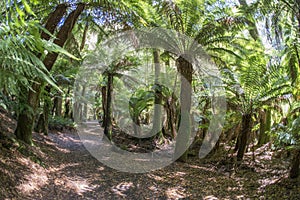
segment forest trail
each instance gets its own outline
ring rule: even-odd
[[[41,162],[31,159],[25,158],[18,154],[12,159],[1,158],[0,167],[8,176],[3,173],[6,179],[1,178],[3,187],[15,189],[7,190],[0,188],[1,199],[71,199],[159,199],[300,199],[299,183],[291,183],[285,176],[287,171],[282,163],[275,164],[270,159],[263,163],[258,162],[256,166],[242,169],[235,171],[227,164],[222,164],[213,160],[204,162],[195,157],[190,158],[188,163],[175,162],[168,166],[161,169],[145,173],[131,173],[121,172],[106,166],[99,161],[90,154],[83,145],[84,141],[77,133],[67,131],[63,132],[53,132],[46,136],[34,133],[34,140]],[[93,130],[97,124],[89,123],[88,129]]]
[[[213,200],[217,199],[300,200],[300,0],[227,1],[221,0],[125,0],[119,1],[107,0],[101,1],[49,0],[45,1],[9,0],[0,2],[2,9],[0,19],[0,200],[26,200],[127,199],[131,200],[156,199],[160,200],[169,199]],[[79,122],[84,119],[102,119],[105,133],[112,141],[104,137],[103,130],[97,121]],[[186,146],[193,136],[196,140],[190,147]],[[174,162],[179,156],[183,162]]]

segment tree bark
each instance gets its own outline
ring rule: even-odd
[[[172,138],[175,138],[177,136],[176,121],[176,106],[175,97],[174,93],[171,94],[173,95],[167,98],[165,103],[165,107],[167,114],[167,118],[168,128],[170,129]]]
[[[112,138],[112,104],[113,86],[113,74],[108,73],[107,91],[107,95],[106,110],[106,117],[104,123],[104,133],[108,138],[110,141]]]
[[[37,124],[35,128],[35,131],[39,133],[45,133],[43,134],[48,135],[48,127],[49,117],[51,105],[51,101],[50,92],[51,88],[49,85],[45,87],[44,102],[43,109],[43,113],[40,114],[39,117]]]
[[[45,122],[45,120],[44,113],[40,113],[42,114],[39,114],[38,120],[36,125],[34,129],[34,131],[38,133],[42,133],[43,131],[43,126]]]
[[[28,89],[21,86],[24,93],[21,97],[20,95],[20,100],[19,104],[23,106],[23,108],[20,112],[18,116],[17,125],[17,127],[15,131],[16,138],[28,144],[32,145],[32,132],[34,124],[36,111],[38,106],[40,93],[40,85],[36,84],[35,83],[32,87],[33,90],[28,90]]]
[[[86,102],[83,104],[82,121],[83,119],[83,121],[87,121],[88,119],[88,106]]]
[[[165,108],[167,115],[167,120],[168,128],[170,129],[172,138],[175,139],[177,135],[177,123],[179,114],[178,110],[176,103],[177,99],[174,92],[176,90],[177,82],[177,75],[176,75],[171,96],[167,97],[165,101]],[[166,63],[166,67],[169,66],[169,59],[168,57],[168,62]],[[168,130],[167,128],[166,130]]]
[[[79,110],[79,119],[80,121],[84,121],[86,120],[85,109],[86,102],[82,101],[84,102],[80,102],[79,105],[78,110],[79,108],[78,112]],[[87,88],[87,86],[85,82],[82,86],[81,97],[85,97]]]
[[[246,149],[247,144],[249,135],[251,131],[251,114],[243,114],[242,119],[242,127],[239,138],[239,143],[237,155],[237,161],[242,161],[243,159],[244,154]]]
[[[50,108],[51,104],[50,91],[48,93],[49,96],[47,96],[44,102],[44,109],[43,107],[44,114],[43,112],[44,116],[44,124],[42,132],[46,135],[48,135],[49,129],[49,120]]]
[[[68,85],[68,89],[67,94],[65,100],[64,107],[65,105],[65,110],[64,117],[67,118],[71,118],[71,109],[72,111],[71,106],[72,102],[71,104],[70,89],[70,88]]]
[[[69,15],[65,21],[62,27],[57,34],[56,38],[54,41],[54,43],[61,47],[63,47],[77,20],[80,15],[83,11],[85,7],[85,4],[81,3],[79,3],[76,9],[72,12]],[[52,52],[48,54],[47,55],[43,62],[46,67],[49,71],[51,70],[54,64],[57,59],[58,55],[58,53],[54,53]]]
[[[26,98],[23,97],[20,103],[23,105],[26,105],[26,108],[21,111],[18,117],[18,123],[15,132],[16,137],[21,140],[29,144],[32,144],[32,133],[35,117],[35,113],[38,106],[38,102],[40,95],[41,88],[42,84],[40,83],[34,83],[32,87],[34,90],[24,89]],[[75,10],[70,13],[56,36],[54,43],[62,48],[67,39],[69,34],[72,30],[78,18],[84,9],[85,8],[85,4],[80,3]],[[54,31],[57,26],[63,16],[61,13],[58,15],[51,14],[46,23],[46,27],[52,27],[48,29],[50,29]],[[49,72],[52,68],[58,56],[58,53],[48,53],[46,57],[43,62],[46,68],[47,68]],[[57,7],[54,13],[59,12],[56,10],[63,10],[63,6]],[[47,35],[42,36],[47,38]]]
[[[62,98],[62,94],[59,92],[58,92],[54,99],[53,112],[54,110],[55,116],[60,117],[62,116],[62,105],[63,103]]]
[[[291,165],[291,167],[289,175],[290,178],[297,178],[299,176],[300,172],[300,149],[296,149],[295,151]]]
[[[153,58],[155,69],[155,79],[154,83],[155,87],[154,108],[154,115],[152,133],[159,136],[161,138],[163,138],[162,131],[162,108],[161,110],[162,102],[162,96],[160,83],[159,79],[161,68],[160,63],[160,59],[159,50],[155,50],[157,49],[153,50]]]
[[[89,26],[88,22],[86,22],[83,34],[80,47],[80,51],[82,51],[84,47],[86,42],[87,34]]]
[[[269,135],[268,135],[271,128],[271,110],[268,109],[260,112],[260,129],[259,133],[258,146],[261,146],[265,144],[270,140]]]
[[[141,122],[139,116],[140,115],[136,115],[132,117],[134,118],[133,119],[134,125],[133,123],[134,132],[135,136],[140,136],[141,134],[141,126],[140,128]]]
[[[102,123],[102,127],[106,126],[105,125],[106,117],[107,113],[106,109],[107,101],[107,86],[102,86],[101,88],[102,104],[103,116]]]
[[[181,76],[180,102],[181,109],[180,114],[180,123],[178,133],[176,138],[175,153],[175,159],[180,161],[187,162],[188,146],[190,141],[191,127],[190,122],[191,124],[190,114],[191,106],[192,84],[192,80],[193,68],[192,64],[187,61],[183,56],[180,56],[176,61],[177,69]]]
[[[50,14],[48,19],[45,25],[45,29],[50,33],[53,34],[58,24],[66,13],[68,5],[64,3],[57,6],[55,10]],[[44,32],[42,32],[41,37],[46,40],[48,40],[52,37],[51,36]]]

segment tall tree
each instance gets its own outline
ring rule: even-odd
[[[257,54],[258,49],[255,49],[256,42],[254,43],[253,50],[249,51],[242,63],[236,63],[239,68],[234,71],[226,69],[224,74],[227,92],[227,100],[230,108],[241,114],[241,130],[237,140],[236,149],[238,150],[237,157],[237,161],[242,161],[253,125],[253,119],[254,113],[260,110],[263,106],[270,105],[273,100],[291,92],[290,87],[290,82],[284,78],[284,68],[278,65],[269,66],[269,69],[265,69],[266,64],[265,59],[260,57],[264,54]]]
[[[165,21],[165,27],[170,28],[190,38],[194,39],[198,44],[183,41],[185,38],[175,37],[181,41],[176,41],[169,35],[167,40],[173,48],[178,48],[173,52],[178,52],[176,60],[177,69],[181,77],[181,89],[180,93],[183,97],[180,97],[181,111],[181,120],[185,121],[186,125],[179,129],[177,136],[178,141],[176,146],[178,150],[175,150],[175,152],[182,150],[182,145],[185,147],[190,139],[190,117],[191,101],[192,87],[193,73],[195,70],[192,61],[194,54],[202,54],[198,52],[203,47],[207,54],[211,56],[211,58],[217,62],[222,60],[220,54],[229,54],[236,55],[232,49],[228,48],[229,45],[235,46],[234,37],[234,31],[239,28],[239,26],[244,24],[244,20],[237,17],[233,17],[226,13],[225,16],[213,16],[206,12],[205,7],[206,5],[204,1],[198,1],[194,0],[192,1],[162,1],[162,3],[158,5],[159,13],[161,13],[161,21]],[[180,160],[187,161],[187,151],[181,156]],[[203,17],[207,14],[210,17]]]
[[[161,70],[160,57],[159,50],[155,49],[153,51],[153,58],[155,69],[155,73],[154,88],[155,92],[154,105],[154,114],[153,129],[153,133],[159,135],[160,139],[161,138],[163,137],[162,132],[162,108],[161,110],[162,102],[162,89],[160,85],[160,76]]]
[[[22,110],[19,114],[17,127],[15,131],[17,138],[27,143],[32,144],[32,133],[36,110],[38,106],[39,98],[41,90],[42,84],[40,80],[37,80],[38,83],[34,83],[31,90],[24,91],[25,95],[21,103],[28,106],[29,110],[27,109]],[[79,3],[76,9],[69,14],[65,20],[62,26],[58,32],[54,41],[55,44],[61,47],[64,45],[78,18],[84,9],[86,4]],[[55,11],[50,15],[46,23],[45,27],[51,29],[47,31],[50,31],[53,33],[56,28],[63,17],[60,13],[66,9],[66,6],[61,5],[56,7]],[[48,71],[51,70],[58,56],[58,53],[49,52],[43,60],[43,62]],[[58,15],[53,15],[58,12]],[[47,37],[46,34],[42,36]],[[60,12],[56,11],[59,10]]]
[[[271,1],[263,0],[258,3],[258,10],[263,16],[265,21],[266,27],[266,31],[268,39],[271,44],[275,50],[277,50],[278,54],[284,55],[276,57],[281,63],[288,71],[289,78],[292,81],[293,91],[291,92],[292,96],[291,101],[293,102],[298,101],[300,95],[299,92],[299,85],[300,53],[299,43],[300,29],[300,1],[298,0],[275,1]],[[291,169],[290,174],[294,174],[293,178],[299,176],[294,169],[299,168],[299,157],[300,151],[296,144],[291,165]],[[295,117],[299,117],[296,114]]]

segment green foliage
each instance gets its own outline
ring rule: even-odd
[[[33,28],[34,24],[33,22],[26,27],[20,28],[22,29],[12,30],[13,27],[8,27],[7,25],[1,24],[0,31],[0,35],[1,39],[0,44],[0,59],[2,62],[0,68],[1,75],[0,78],[0,87],[8,88],[12,91],[17,91],[18,84],[24,85],[29,87],[33,83],[35,78],[40,78],[49,82],[53,83],[47,70],[41,60],[37,57],[35,52],[43,51],[40,48],[42,44],[41,40],[36,39],[32,36],[26,35],[26,32],[31,32],[30,28]],[[20,35],[17,34],[20,30]],[[23,32],[25,32],[22,36]]]
[[[46,54],[50,52],[62,53],[63,54],[74,59],[78,59],[62,48],[49,41],[43,40],[39,34],[43,31],[48,32],[40,24],[37,20],[29,16],[37,17],[33,13],[26,1],[22,1],[23,5],[18,5],[15,0],[14,7],[6,11],[7,17],[0,24],[0,58],[1,62],[0,69],[1,76],[0,77],[0,87],[5,89],[13,94],[18,94],[20,89],[19,86],[22,85],[29,89],[34,82],[41,80],[47,82],[59,90],[50,74],[42,61]],[[17,9],[15,14],[13,9]]]
[[[76,126],[75,121],[74,123],[71,119],[60,117],[55,116],[53,117],[49,117],[49,129],[55,130],[59,130],[60,131],[64,129],[72,130],[75,129]]]
[[[297,103],[296,101],[291,104],[287,113],[285,117],[284,115],[283,121],[287,124],[282,123],[282,122],[277,124],[272,128],[271,132],[272,136],[274,139],[274,146],[278,148],[283,147],[285,147],[289,149],[300,148],[300,121],[299,112],[298,112],[300,107],[298,101]]]
[[[250,51],[241,63],[237,63],[235,70],[229,69],[223,69],[223,79],[226,84],[227,95],[231,108],[240,110],[242,113],[251,112],[257,108],[260,108],[261,106],[270,104],[273,100],[284,95],[292,93],[290,80],[286,76],[286,72],[282,66],[276,64],[267,66],[264,58],[259,54],[254,51]]]
[[[274,137],[274,141],[273,144],[275,148],[280,148],[288,146],[293,144],[294,142],[292,136],[289,132],[286,126],[281,125],[283,124],[279,124],[272,128],[271,133],[273,139]]]
[[[289,76],[293,84],[296,85],[299,80],[298,76],[299,72],[299,64],[300,60],[299,53],[300,48],[299,43],[299,25],[300,21],[299,14],[299,2],[291,0],[279,1],[274,1],[262,0],[257,5],[257,10],[260,14],[265,22],[266,31],[268,40],[271,44],[277,51],[278,56],[283,66],[286,67],[289,73]]]
[[[16,101],[12,101],[9,97],[5,95],[0,91],[0,107],[4,108],[5,110],[10,111],[16,110],[17,106],[18,106]]]
[[[161,95],[163,100],[166,101],[172,94],[171,90],[168,88],[162,85],[150,85],[149,87],[143,88],[138,88],[132,95],[129,100],[129,111],[132,118],[134,118],[139,117],[142,112],[147,109],[153,106],[154,101],[155,97],[155,93],[158,92],[160,96]]]
[[[300,142],[300,118],[296,118],[291,124],[287,126],[283,126],[282,124],[279,124],[272,129],[272,135],[274,139],[274,141],[273,143],[275,147],[279,148],[283,147],[289,149],[299,148]]]
[[[129,111],[132,118],[134,119],[138,118],[143,111],[150,106],[152,106],[154,101],[154,92],[150,90],[146,90],[143,88],[139,88],[141,89],[136,90],[134,94],[131,97],[129,101]]]

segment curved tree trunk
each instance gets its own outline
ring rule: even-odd
[[[32,85],[33,90],[24,89],[25,95],[20,102],[22,105],[26,105],[26,109],[22,109],[18,117],[18,123],[15,132],[16,137],[21,140],[29,144],[32,144],[32,132],[35,119],[35,113],[37,109],[42,85],[38,79],[37,82]],[[70,13],[59,31],[56,36],[54,43],[61,47],[64,45],[78,18],[84,9],[85,8],[85,4],[80,3],[75,10]],[[66,6],[58,6],[54,12],[49,17],[45,26],[50,31],[53,33],[59,23],[66,12]],[[58,55],[57,53],[48,53],[43,62],[46,68],[50,71],[54,64],[57,59]],[[48,37],[46,33],[45,35],[40,37]]]
[[[190,114],[191,106],[192,84],[192,80],[193,68],[192,64],[187,61],[184,57],[180,56],[176,61],[177,69],[181,76],[180,102],[181,109],[180,116],[180,121],[178,133],[176,138],[175,155],[175,159],[179,157],[179,161],[187,162],[188,146],[190,141],[191,127],[190,122],[191,124]]]

